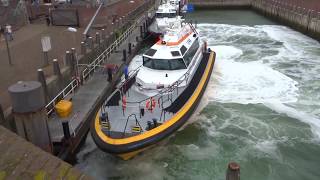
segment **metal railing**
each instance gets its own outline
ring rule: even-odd
[[[144,17],[143,16],[138,19],[138,20],[134,22],[132,26],[131,26],[114,42],[97,57],[94,61],[89,64],[85,65],[87,66],[82,72],[81,76],[83,81],[84,81],[99,67],[101,67],[101,64],[106,61],[113,51],[132,34],[132,33],[140,22],[142,22],[142,21]],[[76,88],[79,87],[80,84],[78,79],[73,79],[64,89],[49,102],[46,106],[47,111],[47,115],[50,115],[54,110],[57,101],[63,99],[72,93],[75,93]],[[98,7],[101,8],[101,6]],[[97,12],[99,11],[98,9]]]
[[[73,79],[62,91],[49,102],[46,106],[47,111],[47,115],[51,114],[53,111],[57,102],[58,101],[62,99],[64,99],[69,95],[72,93],[75,93],[76,88],[79,86],[79,81],[77,79]]]
[[[119,38],[106,49],[97,57],[94,61],[87,65],[87,68],[84,69],[82,73],[82,77],[84,81],[85,80],[99,67],[101,67],[101,64],[106,61],[111,54],[122,42],[126,40],[128,36],[132,34],[137,25],[137,23],[135,23],[125,31]]]

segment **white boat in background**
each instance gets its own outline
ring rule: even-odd
[[[149,32],[156,37],[157,37],[160,35],[165,33],[167,28],[172,29],[172,28],[176,28],[176,29],[181,27],[181,23],[185,20],[180,16],[178,16],[178,12],[175,5],[169,4],[171,3],[167,3],[159,6],[157,12],[156,10],[155,18],[154,22],[149,26]]]

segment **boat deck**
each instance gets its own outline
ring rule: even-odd
[[[156,119],[157,125],[159,125],[172,117],[174,113],[166,112],[164,109],[172,103],[183,91],[186,87],[181,87],[177,88],[172,92],[170,94],[158,95],[153,98],[156,103],[155,107],[151,110],[146,109],[146,102],[150,100],[149,97],[138,92],[134,84],[126,93],[126,106],[124,109],[123,107],[121,98],[118,98],[118,106],[105,106],[105,112],[107,112],[109,121],[109,128],[102,127],[103,132],[115,138],[120,137],[136,135],[138,132],[131,130],[135,127],[141,127],[141,133],[148,130],[148,121],[154,126],[154,122]],[[140,112],[143,107],[144,111],[143,117]]]

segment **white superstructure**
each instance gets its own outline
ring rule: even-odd
[[[199,35],[191,24],[182,23],[181,27],[177,29],[167,29],[167,31],[162,38],[147,51],[143,56],[143,65],[140,69],[137,75],[136,80],[137,87],[138,91],[151,96],[159,92],[162,88],[167,87],[179,80],[186,75],[192,77],[195,69],[197,69],[198,63],[202,57],[202,47],[203,43],[200,42]],[[186,81],[178,86],[184,86],[189,82]]]

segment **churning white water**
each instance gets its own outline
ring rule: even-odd
[[[267,25],[253,26],[239,26],[220,24],[199,24],[198,28],[203,39],[207,40],[210,48],[217,53],[217,59],[214,72],[208,89],[210,100],[225,103],[257,104],[261,103],[280,113],[285,113],[292,118],[296,118],[310,125],[314,135],[320,138],[320,117],[318,111],[319,107],[319,92],[315,91],[311,94],[314,98],[305,95],[303,90],[304,86],[309,86],[307,81],[315,81],[320,80],[319,72],[320,68],[319,61],[320,45],[318,42],[284,26]],[[307,103],[314,106],[303,110],[298,108],[303,104]],[[244,53],[251,52],[253,49],[256,56],[244,55]],[[306,67],[300,66],[304,63]],[[320,87],[313,87],[316,89]]]

